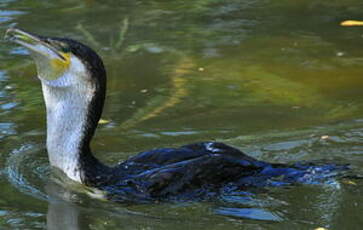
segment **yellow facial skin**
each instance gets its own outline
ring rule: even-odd
[[[64,60],[58,59],[60,58],[55,58],[50,60],[50,67],[52,72],[53,72],[52,74],[48,74],[47,78],[49,79],[47,80],[54,80],[63,75],[63,74],[69,67],[71,59],[71,55],[68,53],[60,53],[64,58]]]

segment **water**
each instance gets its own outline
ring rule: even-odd
[[[89,0],[33,1],[8,0],[0,2],[0,35],[12,24],[43,35],[72,37],[90,45],[103,57],[109,75],[107,100],[103,118],[106,122],[101,125],[93,142],[93,148],[97,156],[107,163],[115,163],[135,153],[156,147],[177,146],[196,141],[217,140],[231,144],[260,159],[275,162],[292,162],[302,160],[321,160],[352,164],[352,175],[363,176],[363,90],[363,49],[363,28],[344,28],[339,26],[340,21],[348,19],[361,19],[362,5],[358,0],[336,1],[271,1],[267,0],[223,1],[207,0],[185,1],[95,1]],[[221,201],[204,203],[166,203],[150,205],[123,205],[94,199],[75,189],[67,189],[54,183],[51,176],[45,148],[45,112],[39,83],[35,76],[35,69],[25,50],[7,43],[0,44],[0,229],[162,229],[279,229],[283,228],[310,229],[321,227],[332,229],[360,229],[363,223],[363,181],[358,179],[332,180],[320,186],[298,186],[282,188],[267,188],[262,191],[248,191],[223,197]]]

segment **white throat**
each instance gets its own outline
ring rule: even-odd
[[[82,79],[87,79],[87,72],[82,64],[76,62],[77,66],[73,67],[62,76],[56,80],[51,81],[45,80],[40,75],[39,77],[42,81],[42,88],[46,106],[47,118],[47,148],[49,159],[51,165],[60,169],[70,178],[81,183],[80,153],[81,149],[81,143],[84,136],[84,132],[87,120],[88,106],[92,98],[94,92],[90,82]]]

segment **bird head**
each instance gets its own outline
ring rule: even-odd
[[[37,67],[38,76],[42,82],[48,85],[60,87],[67,87],[79,84],[96,84],[105,77],[105,72],[102,61],[94,51],[88,47],[74,40],[65,38],[55,38],[36,35],[16,28],[9,28],[6,33],[5,38],[24,47],[29,51],[35,62]]]

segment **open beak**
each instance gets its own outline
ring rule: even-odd
[[[54,47],[44,38],[24,31],[16,28],[11,28],[6,31],[5,36],[5,40],[7,40],[18,44],[21,45],[36,54],[39,54],[50,59],[54,59],[55,58],[64,61],[66,60],[60,52]]]

